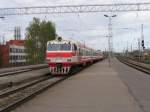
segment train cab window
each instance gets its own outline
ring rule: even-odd
[[[77,47],[74,43],[73,47],[73,51],[74,49],[76,52],[77,48]]]
[[[60,50],[68,51],[71,50],[71,44],[60,44]]]
[[[71,44],[48,44],[47,49],[49,51],[67,51],[71,50]]]
[[[83,49],[79,48],[79,56],[80,56],[84,55],[82,54],[82,50]]]

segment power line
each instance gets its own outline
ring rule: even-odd
[[[43,6],[31,7],[27,7],[11,8],[0,8],[0,14],[1,16],[16,15],[21,15],[38,14],[52,14],[56,13],[54,14],[61,13],[85,13],[102,12],[119,12],[136,11],[150,11],[150,3],[137,3],[121,4],[117,3],[119,4],[107,4],[91,5],[68,5],[52,6]]]

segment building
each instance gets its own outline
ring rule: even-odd
[[[9,47],[6,45],[0,45],[0,67],[5,67],[9,66]]]
[[[27,60],[27,53],[25,51],[24,41],[25,42],[24,40],[11,40],[7,42],[6,41],[6,45],[0,45],[1,58],[2,62],[1,64],[3,67],[12,66],[12,65],[15,66],[21,65],[25,65],[27,61],[26,58]]]
[[[14,28],[14,36],[15,40],[21,40],[21,27],[17,26]]]

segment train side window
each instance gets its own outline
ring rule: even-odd
[[[81,49],[79,47],[79,56],[81,56]]]
[[[77,47],[74,43],[74,49],[76,52],[77,48]]]
[[[83,49],[79,48],[79,56],[82,56],[82,50]]]

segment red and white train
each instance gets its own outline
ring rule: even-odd
[[[64,40],[60,37],[59,36],[56,40],[50,41],[47,42],[46,59],[46,60],[49,65],[49,67],[51,74],[56,75],[62,75],[69,74],[70,71],[77,67],[82,67],[95,62],[103,59],[103,54],[99,51],[97,51],[88,47],[81,43],[70,40]]]

